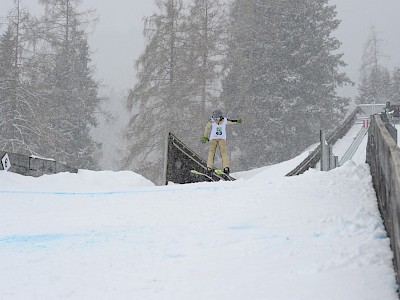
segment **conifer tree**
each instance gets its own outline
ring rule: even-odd
[[[247,122],[235,128],[241,139],[232,141],[236,148],[233,155],[241,156],[233,161],[237,161],[239,170],[263,166],[292,157],[317,140],[320,129],[328,130],[333,128],[343,115],[348,100],[337,96],[335,88],[351,82],[347,76],[339,71],[345,65],[342,59],[342,54],[337,53],[341,43],[331,34],[339,25],[334,6],[328,5],[328,0],[308,0],[304,1],[286,0],[282,1],[257,0],[253,1],[234,1],[231,12],[228,51],[225,67],[227,75],[223,83],[223,97],[228,107],[235,111],[241,111],[243,117]]]
[[[9,13],[7,19],[9,22],[7,29],[0,38],[0,99],[1,121],[0,148],[7,151],[16,152],[23,154],[38,154],[39,149],[38,145],[35,141],[39,134],[39,127],[36,120],[38,112],[38,100],[35,96],[34,90],[31,84],[31,77],[34,72],[26,67],[26,62],[31,59],[30,49],[28,48],[30,39],[29,32],[31,25],[31,18],[28,12],[22,8],[19,1],[15,1],[15,6]]]
[[[162,171],[164,162],[165,142],[168,132],[173,133],[197,150],[200,145],[200,137],[207,117],[220,94],[221,66],[221,59],[224,54],[224,28],[225,12],[223,6],[219,0],[197,0],[190,2],[188,7],[184,7],[182,0],[155,0],[159,12],[146,19],[144,33],[146,40],[146,48],[137,61],[136,67],[138,80],[128,98],[128,103],[132,113],[126,136],[129,145],[126,157],[123,163],[124,167],[131,168],[157,183],[161,182]]]
[[[100,145],[94,142],[90,134],[90,130],[97,125],[95,113],[100,104],[100,99],[98,95],[98,84],[94,81],[90,63],[90,53],[85,30],[85,24],[94,22],[90,18],[91,11],[82,12],[78,10],[79,0],[40,0],[45,7],[45,15],[42,21],[47,35],[43,38],[49,43],[46,55],[52,57],[44,79],[46,85],[43,92],[46,96],[46,106],[50,109],[45,121],[49,124],[51,142],[51,148],[48,155],[71,165],[81,168],[95,169],[99,166],[96,158]]]
[[[138,81],[128,96],[128,106],[132,113],[126,135],[129,144],[126,157],[123,162],[124,166],[134,170],[158,183],[161,183],[164,160],[165,142],[168,132],[177,129],[182,132],[188,124],[187,119],[189,108],[184,106],[183,100],[188,98],[182,87],[186,85],[186,80],[182,65],[183,46],[184,42],[182,25],[184,20],[183,13],[183,5],[181,0],[156,0],[158,12],[146,19],[144,33],[146,40],[146,47],[136,63]]]
[[[17,70],[15,66],[16,48],[15,50],[16,37],[10,25],[5,32],[0,38],[0,109],[1,113],[0,128],[1,132],[0,137],[1,150],[17,151],[19,147],[18,145],[23,138],[18,134],[13,124],[16,111],[16,87],[18,76]]]
[[[218,98],[220,94],[220,83],[222,74],[222,59],[225,54],[226,42],[226,30],[227,20],[225,6],[218,0],[194,0],[190,7],[187,30],[188,40],[188,50],[187,61],[188,73],[192,80],[188,86],[193,98],[200,104],[195,106],[197,112],[204,116],[208,116],[211,109],[217,105]]]
[[[382,65],[381,61],[384,56],[381,49],[381,42],[382,42],[377,33],[375,27],[372,27],[368,38],[364,46],[364,50],[362,60],[362,65],[360,70],[361,80],[359,87],[359,94],[356,98],[357,103],[366,103],[371,104],[380,103],[384,103],[388,101],[390,97],[390,74],[387,68]]]
[[[99,102],[97,83],[93,80],[90,65],[90,55],[85,28],[88,23],[87,12],[78,11],[79,0],[40,0],[46,8],[44,18],[36,19],[30,16],[17,0],[15,7],[9,14],[10,26],[0,39],[0,103],[2,112],[0,146],[7,151],[52,158],[80,168],[97,168],[96,157],[99,146],[90,138],[90,130],[97,124],[94,114]]]

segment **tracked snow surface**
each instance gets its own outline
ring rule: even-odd
[[[157,187],[142,177],[132,172],[96,172],[81,170],[76,174],[65,173],[37,178],[25,177],[5,171],[0,171],[0,299],[230,299],[335,299],[339,300],[372,299],[398,299],[390,246],[378,209],[368,165],[362,161],[350,161],[343,166],[329,172],[311,170],[302,175],[290,178],[283,176],[300,162],[308,153],[304,153],[293,160],[252,171],[234,174],[239,179],[234,182],[203,183]]]

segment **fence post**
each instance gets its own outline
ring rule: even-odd
[[[325,132],[322,130],[320,130],[320,135],[321,153],[321,171],[328,171],[329,169],[329,149],[326,140],[325,136]]]
[[[336,168],[335,161],[335,156],[333,155],[332,148],[333,148],[332,144],[330,144],[328,145],[329,151],[329,170],[331,170],[335,168]]]
[[[321,171],[328,171],[333,169],[337,167],[338,165],[338,157],[333,155],[333,146],[332,144],[328,144],[325,138],[325,134],[324,131],[320,130],[320,134],[321,152]]]

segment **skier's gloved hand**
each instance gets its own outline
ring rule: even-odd
[[[209,141],[209,138],[205,136],[204,135],[201,139],[201,141],[203,144]]]

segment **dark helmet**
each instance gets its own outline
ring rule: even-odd
[[[221,109],[215,109],[214,111],[213,109],[212,116],[214,118],[218,118],[222,119],[223,118],[222,111]]]

